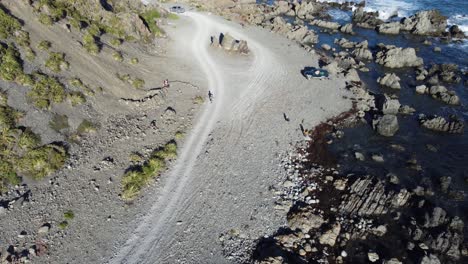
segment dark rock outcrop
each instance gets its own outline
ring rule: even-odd
[[[419,35],[440,36],[444,33],[447,26],[447,18],[440,14],[439,10],[429,10],[425,11],[421,11],[412,16],[403,19],[401,23],[401,29],[404,30],[409,31],[413,34]]]
[[[463,133],[464,129],[464,121],[456,118],[452,117],[448,120],[444,118],[439,116],[427,117],[423,115],[420,115],[419,120],[421,126],[427,129],[440,132],[445,132],[455,134],[459,134]]]
[[[397,47],[393,45],[379,45],[381,50],[376,54],[376,61],[377,63],[389,68],[417,67],[423,65],[423,59],[417,56],[414,48],[405,48]]]

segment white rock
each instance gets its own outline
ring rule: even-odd
[[[368,257],[369,261],[373,262],[377,262],[375,261],[379,260],[379,255],[377,253],[373,252],[369,252],[368,255]]]

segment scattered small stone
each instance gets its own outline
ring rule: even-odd
[[[376,162],[384,162],[384,158],[383,155],[379,154],[376,154],[372,155],[372,160]]]
[[[365,160],[365,156],[361,153],[359,152],[355,152],[355,158],[358,160],[363,161]]]
[[[368,254],[368,258],[370,262],[377,262],[375,261],[379,260],[379,255],[377,253],[373,252],[369,252]]]
[[[45,224],[38,229],[38,234],[47,234],[49,232],[50,228],[50,224]]]

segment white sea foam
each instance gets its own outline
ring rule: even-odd
[[[451,16],[448,20],[448,25],[458,25],[461,30],[467,34],[468,34],[468,15],[464,15],[458,14]]]
[[[370,12],[374,12],[379,11],[379,18],[383,20],[387,20],[392,17],[396,16],[399,17],[403,17],[411,15],[416,9],[415,5],[407,2],[403,0],[368,0],[364,9],[365,11]],[[318,0],[318,2],[334,2],[338,3],[351,2],[358,3],[362,0]]]
[[[351,20],[351,16],[346,12],[344,11],[333,9],[329,11],[328,12],[330,16],[332,16],[335,20],[344,21],[349,21]]]

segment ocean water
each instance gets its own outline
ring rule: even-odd
[[[441,11],[443,15],[447,16],[449,19],[448,21],[450,25],[455,24],[459,25],[462,30],[468,33],[468,1],[464,0],[439,0],[435,1],[431,0],[367,0],[365,10],[374,12],[378,10],[380,18],[386,20],[394,16],[401,17],[409,16],[421,10],[437,9]],[[319,2],[337,2],[341,3],[346,2],[362,2],[358,0],[351,0],[347,1],[339,0],[319,0]]]
[[[416,114],[409,116],[398,116],[400,128],[395,136],[388,138],[380,136],[367,124],[345,129],[345,136],[330,146],[330,150],[335,154],[343,173],[367,174],[385,178],[388,173],[396,174],[405,188],[412,189],[420,186],[433,190],[435,195],[427,198],[468,222],[468,204],[467,200],[468,188],[468,131],[461,135],[452,135],[425,130],[419,126],[418,118],[419,114],[448,116],[452,114],[465,120],[465,127],[468,119],[468,88],[464,84],[468,76],[463,76],[462,82],[455,84],[442,84],[450,90],[454,90],[461,99],[461,106],[449,106],[434,99],[427,95],[419,95],[414,92],[415,86],[423,83],[415,81],[415,73],[413,69],[386,69],[371,61],[367,66],[371,69],[369,73],[359,72],[360,76],[368,89],[377,94],[392,94],[397,96],[402,105],[408,105],[416,109]],[[421,44],[426,38],[405,33],[395,36],[378,34],[375,30],[353,27],[356,34],[352,36],[339,33],[328,33],[319,27],[309,26],[319,34],[319,42],[316,47],[326,43],[338,51],[343,50],[333,42],[343,37],[356,42],[367,40],[371,49],[375,52],[377,43],[391,44],[402,47],[412,47],[416,49],[418,56],[422,57],[428,68],[431,64],[454,63],[461,69],[468,70],[468,41],[447,43],[437,38],[428,38],[433,44],[428,46]],[[379,11],[380,18],[397,20],[402,17],[411,15],[421,10],[438,9],[441,13],[449,18],[449,24],[458,24],[467,34],[468,20],[468,0],[368,0],[365,7],[369,11]],[[384,88],[377,83],[377,78],[388,72],[394,72],[402,79],[401,83],[402,89],[398,91]],[[342,24],[351,22],[352,12],[332,8],[329,13],[333,20]],[[452,195],[440,192],[440,179],[448,175],[452,179],[451,192],[459,195],[455,200]],[[422,168],[420,172],[409,167],[407,162],[414,158]],[[383,154],[385,163],[376,163],[370,158],[374,154]],[[357,162],[354,156],[354,152],[361,152],[367,157],[365,162]],[[390,147],[395,144],[403,146],[406,151],[400,152]],[[434,146],[438,152],[429,151],[428,145]],[[441,47],[442,53],[434,52],[434,47]],[[323,2],[340,2],[340,0],[319,0]]]

